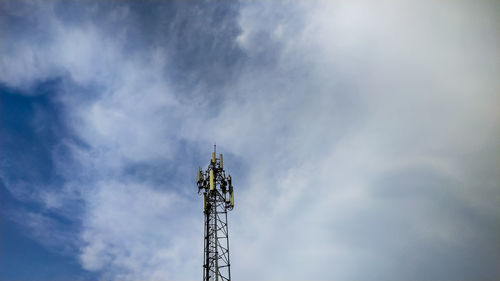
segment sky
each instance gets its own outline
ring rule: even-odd
[[[0,0],[0,280],[198,280],[202,278],[203,251],[203,212],[195,181],[198,166],[207,167],[215,142],[235,185],[235,209],[228,214],[232,279],[237,280],[500,280],[500,2],[492,0],[354,1],[30,1]]]

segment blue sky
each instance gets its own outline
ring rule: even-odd
[[[500,81],[500,5],[495,1],[273,1],[0,1],[0,22],[0,280],[196,280],[202,277],[203,217],[194,179],[197,167],[207,165],[215,141],[235,182],[236,206],[229,216],[232,276],[236,280],[496,280],[500,279]]]

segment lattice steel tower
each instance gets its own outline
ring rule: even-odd
[[[205,215],[204,234],[204,252],[203,281],[215,280],[216,281],[231,281],[231,276],[230,270],[229,247],[228,229],[227,218],[227,211],[233,209],[234,205],[234,196],[231,175],[226,176],[223,166],[223,155],[221,154],[216,159],[216,148],[214,144],[214,151],[209,165],[206,171],[202,171],[199,167],[197,174],[197,178],[198,194],[203,193],[203,211]]]

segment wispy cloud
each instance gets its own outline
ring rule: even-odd
[[[363,1],[310,2],[245,2],[228,7],[220,3],[171,4],[147,3],[140,5],[127,3],[109,4],[81,3],[77,11],[60,3],[41,5],[36,2],[24,3],[39,13],[32,21],[47,27],[39,39],[27,32],[24,37],[8,29],[8,43],[2,49],[1,69],[13,69],[0,78],[5,85],[22,88],[52,77],[63,77],[53,98],[61,105],[70,134],[58,142],[52,157],[59,174],[66,180],[56,191],[39,188],[36,198],[51,213],[77,212],[81,228],[77,238],[78,252],[74,252],[85,269],[102,272],[105,280],[185,280],[198,278],[201,272],[202,217],[192,178],[196,166],[204,165],[213,141],[228,157],[226,166],[235,177],[237,206],[230,216],[232,276],[245,280],[318,279],[373,280],[402,279],[493,280],[498,278],[500,193],[498,136],[500,132],[498,81],[500,60],[498,30],[500,19],[494,12],[498,4],[486,1],[476,5],[461,2]],[[5,1],[3,7],[13,17],[26,18],[33,11]],[[47,228],[43,218],[27,225],[44,233],[57,233],[59,227]],[[75,210],[64,207],[80,201],[82,209]],[[69,21],[65,8],[76,16]]]

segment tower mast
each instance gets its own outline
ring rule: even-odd
[[[216,154],[216,147],[214,143],[214,151],[208,167],[204,172],[200,167],[197,173],[197,179],[198,193],[203,195],[203,212],[205,217],[204,232],[204,252],[203,281],[231,281],[229,253],[229,241],[227,217],[227,211],[234,209],[234,194],[231,176],[226,174],[223,165],[223,156],[221,153],[217,159]]]

